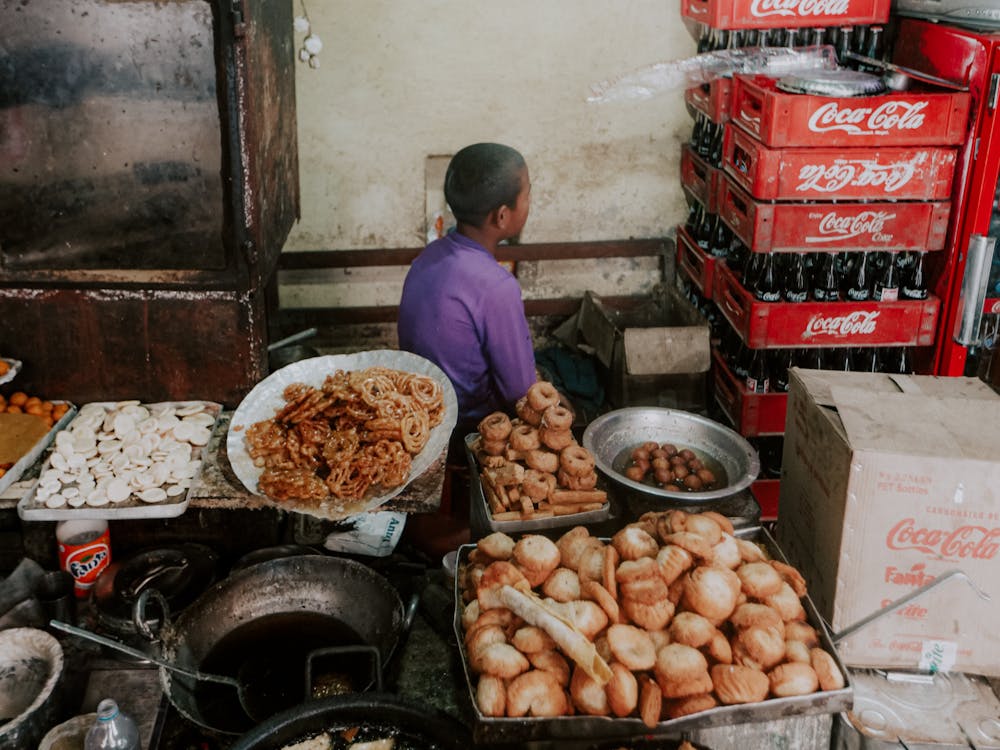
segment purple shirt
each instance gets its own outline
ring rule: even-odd
[[[456,391],[460,423],[475,421],[496,410],[508,410],[536,380],[533,348],[517,280],[480,244],[455,232],[429,244],[413,262],[405,280],[398,315],[399,348],[427,358],[439,366],[451,380]]]

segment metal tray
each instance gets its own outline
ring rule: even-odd
[[[29,452],[20,458],[0,479],[0,493],[6,491],[14,482],[18,481],[25,471],[35,463],[50,444],[58,431],[64,428],[74,417],[77,411],[75,405],[69,404],[67,411],[52,427],[46,435],[39,439]],[[69,403],[62,401],[55,401],[52,403]]]
[[[471,447],[479,433],[471,433],[465,437],[466,454],[469,466],[470,504],[470,522],[473,529],[479,531],[486,529],[488,533],[498,531],[509,533],[533,532],[600,522],[609,518],[611,514],[610,495],[602,508],[591,511],[534,520],[520,520],[500,521],[494,520],[483,492],[480,476],[480,468]],[[607,490],[603,478],[599,475],[597,488]]]
[[[90,506],[49,508],[35,498],[42,476],[51,466],[51,453],[42,466],[39,479],[18,503],[17,509],[20,519],[31,521],[57,521],[79,519],[101,519],[114,520],[176,517],[184,513],[189,503],[192,489],[197,482],[201,469],[192,476],[186,492],[158,503],[147,503],[136,498],[134,494],[122,503],[94,507]],[[142,405],[148,407],[168,405],[180,408],[187,406],[200,405],[216,418],[209,430],[214,431],[223,406],[219,403],[207,401],[183,401],[179,402],[163,402]],[[207,458],[211,439],[202,449],[199,455],[203,464]],[[96,402],[92,404],[106,409],[116,406],[119,402]]]
[[[373,350],[353,354],[321,356],[295,362],[273,373],[256,385],[238,406],[232,417],[226,441],[227,453],[234,472],[246,489],[278,508],[331,520],[339,520],[351,515],[376,509],[400,493],[413,481],[421,476],[445,455],[458,412],[457,398],[450,380],[433,362],[414,354],[395,350]],[[331,498],[321,503],[309,501],[276,501],[266,497],[258,488],[258,480],[264,469],[255,465],[247,452],[244,437],[246,429],[256,422],[272,418],[285,403],[283,392],[288,385],[299,382],[314,387],[321,386],[326,377],[338,370],[364,370],[375,365],[432,377],[442,388],[445,411],[443,421],[431,430],[430,438],[421,452],[414,457],[408,480],[397,487],[355,500],[339,500]]]
[[[5,358],[0,358],[4,362],[10,367],[7,372],[0,376],[0,385],[11,381],[16,377],[22,366],[22,362],[20,360]]]
[[[814,714],[833,714],[848,710],[852,707],[854,690],[850,675],[837,654],[831,635],[808,595],[802,599],[809,623],[819,632],[822,647],[832,655],[844,679],[845,687],[835,691],[819,691],[809,695],[784,698],[771,698],[758,703],[717,707],[676,719],[662,721],[654,728],[649,728],[638,718],[622,718],[583,716],[579,715],[554,718],[496,718],[483,716],[476,705],[475,677],[469,666],[465,651],[460,608],[456,605],[453,624],[471,704],[474,738],[478,742],[521,742],[544,739],[559,740],[589,740],[638,737],[677,736],[686,731],[753,722],[762,722]],[[736,531],[737,536],[763,543],[773,558],[787,562],[772,536],[761,526]],[[463,545],[459,550],[459,565],[467,563],[469,553],[476,545]],[[461,602],[459,579],[456,575],[455,602]]]

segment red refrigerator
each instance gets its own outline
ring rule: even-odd
[[[995,352],[997,327],[1000,322],[1000,250],[993,252],[995,242],[1000,236],[1000,113],[997,106],[1000,95],[1000,31],[979,31],[912,18],[900,18],[892,58],[893,63],[966,85],[972,97],[968,136],[958,156],[952,192],[952,213],[944,252],[935,254],[935,267],[930,269],[934,293],[941,299],[942,305],[933,354],[932,371],[940,375],[985,374],[978,361],[987,362]]]

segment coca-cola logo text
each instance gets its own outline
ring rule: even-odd
[[[893,550],[915,550],[934,557],[984,559],[993,559],[1000,550],[1000,528],[989,528],[981,526],[965,525],[952,530],[932,529],[917,526],[914,518],[905,518],[898,522],[889,532],[886,539],[886,546]]]
[[[867,107],[842,107],[838,101],[829,102],[818,108],[809,119],[808,126],[811,131],[816,132],[842,131],[850,135],[887,135],[891,131],[917,130],[924,125],[925,115],[923,111],[929,106],[927,101],[910,102],[890,100],[875,108]]]
[[[821,218],[817,227],[818,236],[812,235],[804,237],[807,243],[818,243],[844,240],[865,235],[869,236],[872,242],[890,242],[893,235],[884,231],[886,223],[894,219],[897,214],[884,211],[863,211],[853,216],[842,216],[832,210]]]
[[[818,314],[811,317],[804,332],[804,337],[807,338],[815,335],[844,336],[862,334],[866,335],[874,333],[876,329],[876,320],[881,312],[877,311],[857,311],[841,316],[826,316]]]
[[[838,191],[848,187],[879,187],[886,193],[895,192],[910,182],[916,171],[917,159],[889,164],[880,164],[872,160],[851,161],[838,159],[831,164],[814,164],[801,166],[799,173],[800,183],[796,186],[796,191],[813,191],[827,193]]]
[[[761,18],[773,16],[795,17],[836,16],[846,15],[849,11],[849,0],[752,0],[750,7],[750,13],[755,17]]]

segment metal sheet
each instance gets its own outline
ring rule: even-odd
[[[146,402],[204,399],[234,407],[266,372],[264,303],[260,295],[232,290],[147,290],[103,288],[59,289],[0,289],[0,319],[4,324],[4,347],[25,361],[17,382],[21,390],[80,403],[138,398]]]
[[[223,164],[212,2],[124,3],[105,0],[48,0],[43,3],[0,0],[0,25],[4,30],[4,47],[0,55],[0,247],[7,270],[59,268],[221,268],[225,265]]]
[[[524,742],[532,740],[601,739],[664,736],[678,736],[685,732],[728,725],[770,721],[813,714],[828,714],[846,711],[852,706],[854,690],[849,672],[840,661],[830,635],[809,596],[802,599],[809,623],[819,632],[822,647],[833,656],[845,682],[845,688],[833,691],[821,691],[808,695],[783,698],[771,698],[755,704],[721,706],[677,719],[662,721],[652,730],[637,718],[617,718],[580,715],[545,719],[497,718],[485,717],[479,710],[476,701],[475,679],[463,647],[459,646],[474,724],[474,736],[477,742]],[[737,535],[764,544],[774,559],[786,560],[771,535],[762,526],[737,531]],[[456,606],[453,626],[457,644],[464,643],[460,606]],[[463,545],[459,550],[459,565],[465,564],[475,545]],[[458,578],[456,578],[455,601],[462,602]]]

